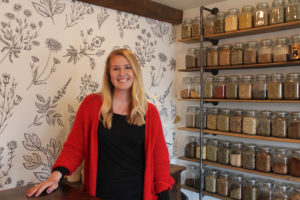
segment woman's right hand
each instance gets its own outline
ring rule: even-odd
[[[48,179],[34,186],[27,191],[26,194],[27,197],[33,197],[31,196],[38,197],[46,188],[47,190],[46,192],[49,194],[53,191],[58,188],[59,182],[62,176],[62,174],[58,171],[54,171],[49,177]]]

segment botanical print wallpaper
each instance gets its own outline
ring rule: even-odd
[[[51,172],[51,167],[59,154],[71,128],[79,105],[88,94],[99,91],[101,87],[103,71],[106,57],[113,49],[122,48],[128,48],[135,54],[142,68],[144,84],[149,100],[155,104],[159,110],[164,127],[164,132],[171,158],[173,157],[175,104],[173,79],[175,74],[176,64],[174,57],[174,37],[173,28],[170,24],[118,11],[69,0],[0,0],[0,190],[11,188],[45,180]]]

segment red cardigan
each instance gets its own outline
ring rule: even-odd
[[[99,119],[99,113],[102,103],[101,97],[97,94],[91,94],[86,97],[81,104],[76,115],[75,122],[60,154],[52,168],[60,166],[66,167],[70,172],[71,175],[81,163],[85,159],[84,170],[84,180],[83,191],[84,191],[94,196],[96,195],[96,184],[98,155],[98,134],[97,134]],[[148,103],[148,106],[145,118],[145,164],[144,187],[144,200],[158,200],[157,194],[165,190],[172,188],[174,181],[170,175],[169,160],[169,155],[163,133],[162,126],[159,114],[157,110],[153,104]]]

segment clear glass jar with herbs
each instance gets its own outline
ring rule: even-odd
[[[242,143],[236,142],[237,143],[232,143],[231,147],[230,156],[230,165],[237,167],[241,167],[242,165]]]
[[[235,110],[231,110],[230,117],[230,132],[235,133],[241,133],[242,131],[242,125],[243,111],[238,109],[233,109]]]
[[[228,99],[237,99],[238,97],[238,87],[239,77],[235,75],[230,75],[232,76],[228,76],[226,83],[226,93],[225,98]]]
[[[214,33],[221,33],[225,32],[225,20],[226,12],[222,11],[218,12],[215,23],[215,28]]]
[[[228,109],[220,109],[220,110],[217,117],[217,130],[227,132],[229,131],[229,124],[230,114],[230,110]]]
[[[217,158],[217,162],[219,162],[219,163],[228,165],[230,161],[230,142],[228,141],[222,141],[218,143],[218,149]]]
[[[185,56],[185,65],[187,69],[192,68],[194,68],[196,65],[196,50],[198,49],[194,48],[188,48]]]
[[[269,111],[260,111],[258,115],[257,122],[257,135],[266,136],[271,136],[271,112]]]
[[[209,99],[213,98],[213,87],[214,77],[212,76],[205,76],[204,79],[204,90],[203,88],[204,92],[203,90],[204,96],[204,98],[209,98]]]
[[[289,175],[293,176],[300,177],[300,149],[298,150],[293,150],[290,156],[289,155],[289,160],[288,164],[289,168]]]
[[[286,62],[288,60],[289,50],[289,39],[285,37],[280,37],[275,40],[275,44],[272,51],[273,55],[273,62]]]
[[[293,100],[295,100],[300,99],[300,73],[288,73],[283,85],[284,85],[284,99]]]
[[[273,190],[274,184],[270,181],[266,181],[262,182],[259,188],[258,195],[258,199],[265,200],[272,200]]]
[[[271,9],[270,10],[270,17],[269,15],[270,20],[270,24],[277,24],[285,22],[285,0],[273,0]]]
[[[213,97],[219,99],[223,99],[225,98],[226,86],[226,76],[217,76],[214,83],[213,88]]]
[[[196,156],[196,144],[197,138],[193,136],[189,136],[188,138],[187,136],[187,144],[185,145],[184,152],[184,156],[188,158],[195,158]]]
[[[217,162],[218,146],[218,140],[210,139],[207,140],[207,144],[206,146],[207,150],[206,154],[207,153],[206,157],[208,161]]]
[[[254,27],[264,26],[269,25],[268,14],[269,16],[269,6],[267,2],[259,2],[261,3],[257,3],[255,12],[254,17]]]
[[[291,138],[296,139],[300,139],[300,112],[292,112],[291,114],[291,118],[289,119],[288,130],[288,137]]]
[[[228,9],[225,19],[225,32],[229,32],[238,30],[238,21],[239,9],[235,8],[230,8],[232,9]]]
[[[192,24],[193,20],[191,18],[187,18],[183,20],[183,23],[181,27],[181,33],[182,39],[189,38],[192,36]]]
[[[265,40],[261,40],[260,43],[258,50],[258,63],[271,63],[272,61],[272,51],[273,41],[270,39],[263,39]]]
[[[219,110],[216,108],[208,108],[207,111],[207,129],[213,130],[217,130],[217,117]]]
[[[193,77],[192,80],[192,85],[191,94],[191,98],[198,99],[196,98],[200,98],[201,92],[201,78],[199,77]]]
[[[243,75],[240,77],[238,93],[239,93],[239,99],[252,99],[252,95],[253,81],[253,76],[251,75]]]
[[[248,145],[244,145],[242,149],[242,168],[249,169],[250,169],[254,170],[256,165],[255,163],[256,159],[256,146],[253,144],[246,144]]]
[[[273,173],[281,174],[284,175],[288,174],[288,161],[289,153],[288,149],[284,148],[276,148],[274,152],[273,150],[272,157],[272,169]]]
[[[240,30],[245,29],[252,28],[253,26],[253,19],[254,7],[249,5],[246,5],[242,7],[242,11],[239,15],[239,28]]]
[[[286,138],[287,136],[288,118],[288,113],[284,111],[277,111],[273,113],[272,120],[272,130],[271,132],[273,137],[275,137]]]
[[[256,156],[256,170],[264,172],[271,172],[272,163],[272,159],[271,148],[267,146],[261,146],[263,147],[259,147]]]
[[[208,48],[207,55],[207,66],[216,66],[220,65],[218,63],[219,58],[217,57],[219,56],[218,51],[218,46],[212,46]]]
[[[222,66],[226,66],[231,65],[231,45],[229,44],[225,44],[220,48],[219,49],[219,65]]]
[[[300,198],[300,187],[299,186],[295,186],[294,188],[293,186],[289,192],[290,199],[288,200],[299,200]]]
[[[206,144],[207,140],[208,139],[204,138],[202,140],[202,159],[205,160],[206,160]],[[196,150],[196,158],[199,159],[200,159],[201,149],[200,144],[200,140],[197,141]]]
[[[200,116],[201,108],[199,107],[196,108],[195,124],[195,128],[200,128],[201,122]],[[206,129],[206,117],[207,119],[206,114],[207,109],[205,106],[203,109],[203,121],[202,119],[203,124],[202,128],[205,129]]]
[[[206,172],[205,181],[205,191],[212,193],[216,193],[217,191],[216,192],[217,185],[217,181],[218,171],[216,170],[209,170]]]
[[[204,68],[206,66],[207,52],[207,47],[203,47],[203,56],[201,57],[200,51],[200,48],[196,50],[196,67],[199,68],[200,68],[201,62],[200,64],[201,60],[202,57],[203,59],[203,64]]]
[[[196,108],[198,107],[190,106],[188,108],[187,106],[186,118],[186,122],[185,124],[187,128],[194,128],[195,126],[196,112]]]
[[[242,65],[243,63],[243,56],[244,44],[242,43],[235,43],[237,44],[233,44],[231,52],[231,64],[234,65]]]
[[[291,37],[290,48],[290,55],[289,55],[291,60],[299,60],[300,58],[300,34],[296,34]]]
[[[190,77],[183,77],[182,84],[180,92],[180,97],[186,99],[186,98],[190,98],[191,96],[192,82],[192,78]]]
[[[289,200],[288,187],[287,185],[277,184],[274,190],[273,197],[274,200]]]
[[[234,175],[232,179],[231,185],[230,188],[230,198],[237,200],[241,200],[242,198],[242,188],[243,180],[243,176],[239,175]]]
[[[256,111],[252,110],[246,110],[244,113],[242,120],[243,128],[243,133],[246,134],[252,135],[256,135],[257,124],[257,120]]]
[[[294,21],[299,20],[300,20],[300,0],[288,0],[288,3],[285,9],[286,18],[286,22]]]
[[[193,187],[195,187],[195,183],[197,171],[196,169],[198,168],[194,165],[192,164],[187,166],[187,170],[185,172],[185,185],[191,187],[195,188]]]
[[[200,16],[199,16],[195,17],[195,18],[192,23],[192,37],[199,37],[200,35]]]
[[[276,100],[283,99],[283,74],[279,73],[273,73],[269,78],[269,80],[267,84],[267,89],[268,99]]]
[[[257,62],[257,56],[258,46],[258,42],[256,41],[249,41],[248,43],[247,41],[245,48],[244,47],[243,59],[243,63],[246,64],[256,64]]]
[[[204,22],[204,35],[209,35],[214,34],[215,24],[216,19],[216,15],[210,14],[208,14],[205,19]]]
[[[224,196],[229,196],[231,181],[231,176],[230,174],[226,172],[223,172],[219,174],[217,178],[217,194]]]
[[[253,178],[248,178],[250,179],[244,179],[243,188],[243,192],[242,190],[243,198],[241,199],[246,200],[257,200],[258,198],[258,194],[259,184],[258,180],[257,180]]]
[[[257,74],[255,77],[255,81],[253,83],[253,99],[266,99],[267,97],[267,75],[265,74]]]

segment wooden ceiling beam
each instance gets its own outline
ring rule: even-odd
[[[79,0],[79,1],[95,5],[113,9],[145,17],[173,24],[181,24],[182,22],[183,15],[183,11],[154,2],[150,0]]]

